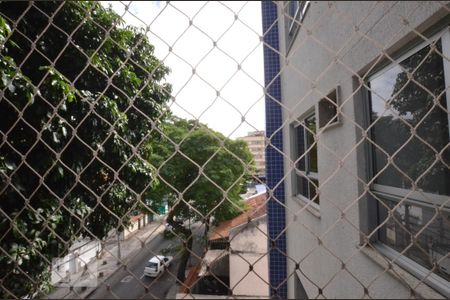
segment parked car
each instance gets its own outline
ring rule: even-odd
[[[173,256],[168,256],[158,255],[153,257],[148,261],[148,262],[144,270],[144,275],[147,276],[152,277],[156,277],[166,269],[164,268],[168,268],[170,264],[173,259]]]

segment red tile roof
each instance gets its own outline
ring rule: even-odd
[[[230,230],[235,227],[248,222],[250,217],[250,219],[255,219],[266,214],[266,201],[267,197],[266,193],[262,193],[248,198],[247,197],[246,201],[248,208],[245,212],[238,216],[230,220],[225,221],[221,223],[216,227],[211,230],[209,236],[209,240],[215,240],[219,239],[228,238],[230,233]]]
[[[198,275],[201,268],[201,262],[199,262],[199,263],[190,269],[189,273],[184,282],[180,287],[179,292],[180,293],[188,294],[191,293],[191,290],[190,290],[192,287],[197,281],[199,277]]]
[[[130,217],[130,221],[134,223],[135,222],[136,222],[144,217],[144,214],[140,214],[135,216]]]

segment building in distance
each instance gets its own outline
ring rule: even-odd
[[[248,133],[248,135],[243,137],[239,137],[238,140],[242,140],[246,142],[248,146],[251,153],[252,153],[255,164],[256,170],[254,175],[261,177],[265,176],[265,131],[254,131]]]

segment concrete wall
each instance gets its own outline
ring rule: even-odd
[[[311,2],[297,36],[287,56],[286,51],[284,18],[279,18],[282,92],[284,126],[283,133],[285,160],[285,172],[292,172],[291,139],[290,124],[312,110],[317,112],[317,102],[339,85],[341,89],[342,124],[318,133],[318,155],[320,191],[320,212],[312,211],[293,195],[291,176],[287,176],[285,183],[286,193],[287,253],[290,258],[301,262],[301,280],[310,299],[319,295],[318,287],[323,288],[323,296],[333,298],[364,298],[364,286],[368,287],[369,296],[376,298],[409,298],[411,290],[356,247],[360,244],[360,221],[366,216],[360,216],[358,198],[364,194],[363,185],[359,184],[357,178],[361,176],[368,163],[359,157],[355,145],[361,133],[355,123],[365,111],[360,109],[361,100],[354,88],[355,74],[362,75],[369,70],[382,51],[391,54],[410,45],[417,37],[412,28],[420,32],[434,28],[443,27],[437,23],[449,14],[438,2],[362,2]],[[294,297],[293,275],[288,283],[288,298]],[[288,274],[294,273],[294,263],[288,263]],[[282,13],[282,2],[278,2],[280,17]],[[348,208],[343,218],[340,211]],[[320,235],[322,244],[317,240]],[[365,201],[363,196],[359,201]],[[403,17],[407,18],[406,24]]]
[[[85,265],[95,258],[98,252],[100,252],[101,246],[98,240],[91,241],[87,240],[85,240],[74,243],[70,249],[69,253],[65,257],[53,259],[52,264],[51,283],[54,284],[61,281],[68,276],[76,273],[82,271]]]
[[[123,239],[127,239],[128,238],[135,232],[149,223],[149,220],[148,215],[141,214],[143,215],[137,216],[132,218],[131,223],[128,228],[124,230],[123,235]]]
[[[124,239],[126,239],[133,233],[139,229],[139,221],[133,222],[130,224],[128,228],[124,230]]]
[[[267,223],[265,216],[254,221],[249,225],[246,224],[235,228],[230,232],[230,286],[233,290],[233,295],[238,296],[269,296],[267,242]],[[248,272],[251,264],[254,271]]]

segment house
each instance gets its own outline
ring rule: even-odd
[[[183,293],[179,294],[177,298],[193,297],[198,298],[204,297],[213,298],[248,298],[252,299],[269,297],[267,241],[266,201],[267,197],[265,192],[246,199],[248,209],[237,217],[222,223],[210,230],[208,238],[208,248],[200,264],[192,269],[186,280],[185,284],[189,289],[184,288]]]
[[[450,5],[446,2],[367,2],[262,1],[266,96],[266,135],[268,139],[266,154],[266,176],[270,194],[267,214],[270,243],[269,275],[272,295],[284,298],[364,298],[407,298],[411,297],[450,298],[450,148],[449,144],[450,72]]]
[[[124,229],[123,235],[123,239],[126,239],[130,237],[134,233],[152,221],[152,215],[150,214],[146,214],[141,213],[130,216],[130,221],[128,227]]]
[[[90,286],[97,284],[94,276],[97,272],[95,264],[89,265],[90,262],[94,261],[97,257],[101,256],[102,250],[102,242],[98,240],[85,237],[77,240],[72,243],[66,256],[59,258],[54,258],[52,262],[51,273],[51,280],[52,284],[64,285],[69,282],[71,283],[82,284],[75,281],[85,273],[89,273],[93,276],[87,282],[83,282],[83,284]],[[153,215],[136,212],[130,216],[128,227],[119,235],[121,240],[125,240],[133,236],[134,233],[152,221]],[[116,230],[114,229],[109,232],[108,238],[114,240],[116,236]],[[89,267],[89,270],[84,270]]]
[[[82,283],[88,286],[95,286],[97,283],[95,276],[97,274],[96,265],[90,265],[89,263],[95,260],[98,256],[101,250],[101,242],[97,240],[92,240],[89,238],[83,238],[73,242],[69,249],[68,253],[66,256],[59,258],[55,258],[52,260],[51,271],[51,283],[55,286],[66,286],[70,285],[75,286]],[[85,277],[83,283],[81,280],[83,273],[87,273],[91,276],[86,281]]]
[[[253,156],[253,161],[254,159],[256,169],[255,171],[255,175],[261,177],[265,177],[265,135],[264,131],[255,131],[247,133],[247,136],[237,138],[246,142],[248,146],[249,150]]]

